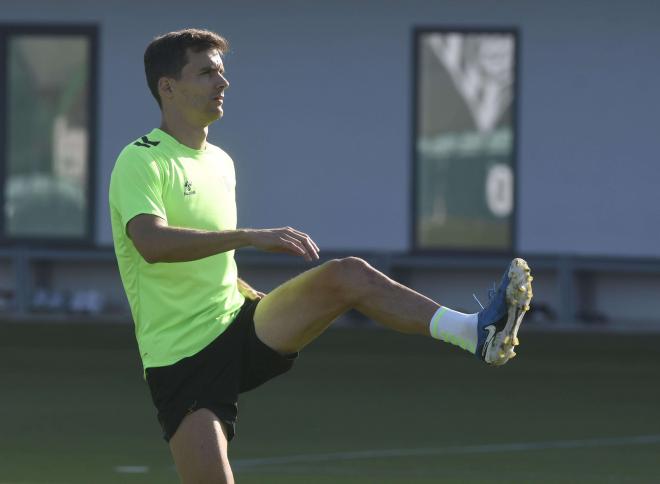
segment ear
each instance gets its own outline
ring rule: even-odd
[[[161,99],[168,98],[166,99],[171,99],[173,95],[174,91],[173,79],[166,77],[161,77],[158,81],[158,89]]]

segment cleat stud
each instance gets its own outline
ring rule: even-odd
[[[529,305],[525,305],[527,306],[524,306],[524,311],[528,311],[530,310],[530,306]]]
[[[506,356],[504,352],[499,352],[498,356],[499,358],[500,359],[504,359]]]
[[[510,336],[506,336],[503,342],[505,343],[503,344],[507,344],[509,343],[511,339]]]
[[[510,354],[510,358],[513,358],[517,356],[517,353],[516,353],[512,351]]]
[[[518,338],[516,337],[514,337],[513,341],[513,345],[516,346],[520,344],[520,342]]]

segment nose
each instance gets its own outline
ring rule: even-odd
[[[224,89],[228,88],[230,84],[228,80],[223,74],[219,74],[218,85],[219,88],[224,90]]]

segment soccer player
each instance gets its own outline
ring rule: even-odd
[[[225,38],[207,30],[187,29],[156,37],[146,49],[144,60],[148,85],[162,112],[161,126],[128,145],[119,155],[112,173],[109,194],[113,239],[122,281],[129,300],[145,375],[163,432],[171,450],[178,473],[184,483],[234,482],[226,450],[235,432],[238,395],[290,369],[300,350],[321,334],[340,315],[352,308],[396,331],[430,336],[459,346],[491,365],[502,365],[514,356],[518,328],[532,298],[530,270],[523,259],[513,259],[485,308],[479,313],[465,314],[449,309],[385,276],[363,260],[352,257],[325,262],[301,274],[264,296],[238,277],[233,251],[249,246],[268,252],[284,252],[313,262],[319,259],[319,248],[309,235],[291,227],[262,229],[237,229],[233,161],[222,149],[207,142],[208,125],[222,117],[225,92],[229,85],[222,60],[229,47]]]

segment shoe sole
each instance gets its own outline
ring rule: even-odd
[[[531,283],[533,279],[530,269],[526,261],[520,258],[515,258],[510,265],[508,275],[510,280],[506,290],[506,298],[508,309],[508,318],[505,328],[494,336],[494,340],[487,352],[485,359],[487,363],[496,366],[503,365],[516,356],[514,349],[519,343],[517,334],[525,314],[529,309],[530,302],[533,296]]]

